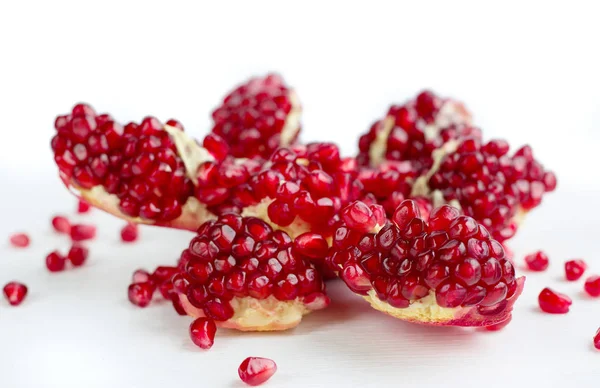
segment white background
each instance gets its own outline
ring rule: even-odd
[[[593,272],[600,273],[598,234],[600,230],[598,154],[600,143],[600,75],[598,7],[592,2],[429,2],[218,2],[37,1],[0,1],[0,196],[0,240],[15,231],[28,231],[34,240],[29,249],[18,251],[0,242],[0,284],[16,278],[30,285],[30,297],[17,309],[0,302],[0,388],[41,387],[242,387],[235,369],[247,355],[273,357],[280,367],[268,387],[380,387],[555,386],[596,387],[600,378],[600,352],[594,350],[590,340],[600,324],[600,301],[584,297],[581,284],[562,281],[564,259],[585,257]],[[90,102],[100,111],[110,111],[119,121],[138,120],[147,114],[182,120],[188,132],[199,137],[209,129],[209,114],[226,91],[249,76],[278,70],[296,88],[304,106],[302,140],[335,140],[348,155],[355,153],[357,136],[393,102],[401,102],[425,87],[465,100],[487,137],[505,137],[515,146],[532,143],[537,157],[558,173],[559,187],[530,217],[512,244],[519,262],[524,254],[543,247],[553,260],[549,272],[528,275],[525,292],[517,304],[512,324],[499,333],[410,325],[376,313],[336,282],[329,287],[334,302],[328,310],[310,315],[297,329],[286,333],[253,334],[219,331],[214,348],[206,353],[195,348],[187,337],[188,318],[176,316],[167,305],[156,304],[145,310],[135,309],[126,299],[126,289],[133,269],[173,262],[190,238],[185,232],[145,228],[140,243],[124,246],[117,237],[121,222],[97,211],[83,218],[99,225],[99,236],[91,245],[91,260],[84,268],[50,275],[43,266],[44,255],[55,248],[66,249],[69,241],[50,232],[49,219],[55,212],[74,213],[74,200],[60,185],[49,147],[54,116],[68,111],[79,100]],[[570,294],[574,301],[571,312],[561,317],[539,313],[536,297],[545,285]]]

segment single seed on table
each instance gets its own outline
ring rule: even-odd
[[[67,259],[70,261],[73,266],[79,266],[83,265],[87,258],[89,254],[89,249],[78,244],[74,244],[70,249],[67,255]]]
[[[83,241],[95,238],[96,234],[96,227],[93,225],[80,224],[76,224],[71,226],[70,235],[72,241]]]
[[[24,233],[17,233],[10,236],[9,240],[12,246],[20,248],[28,247],[30,243],[30,239],[28,235]]]
[[[70,234],[71,226],[70,222],[66,217],[62,216],[56,216],[52,218],[52,225],[55,231],[59,233],[68,234]]]
[[[202,317],[198,318],[191,323],[189,330],[192,341],[199,347],[203,349],[210,349],[214,343],[214,339],[217,328],[215,322],[211,319]]]
[[[138,238],[138,228],[137,224],[129,223],[127,223],[121,230],[120,234],[121,236],[122,241],[127,242],[133,242],[137,240]]]
[[[544,288],[539,295],[538,298],[539,305],[542,311],[553,314],[564,314],[568,312],[571,305],[572,301],[567,295],[560,293],[554,291],[549,288]]]
[[[595,275],[588,277],[585,282],[584,287],[585,291],[592,297],[596,297],[600,296],[600,276],[596,275]]]
[[[525,261],[529,269],[533,271],[543,271],[547,269],[549,265],[549,260],[547,255],[542,251],[537,251],[531,254],[530,254],[525,257]]]
[[[80,213],[80,214],[89,212],[89,211],[91,207],[86,201],[80,199],[78,202],[77,212]]]
[[[576,260],[570,260],[565,263],[565,269],[566,279],[570,281],[575,281],[579,279],[584,273],[587,268],[586,263],[582,260],[574,259]]]
[[[59,272],[65,269],[66,262],[66,258],[57,251],[53,251],[47,256],[45,261],[47,269],[51,272]]]
[[[277,369],[276,363],[271,359],[259,357],[247,357],[241,364],[238,369],[238,373],[242,381],[251,386],[257,386],[265,382],[273,376]]]
[[[28,290],[26,286],[22,283],[13,281],[5,285],[3,289],[4,294],[9,303],[13,306],[17,306],[22,303],[27,294]]]

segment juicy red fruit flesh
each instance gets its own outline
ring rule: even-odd
[[[582,260],[570,260],[565,263],[565,271],[566,279],[570,281],[575,281],[581,278],[587,268],[586,263]]]
[[[12,281],[5,285],[3,289],[3,292],[10,305],[17,306],[22,303],[25,298],[27,294],[28,290],[27,286],[21,283]]]
[[[138,225],[136,224],[128,223],[122,228],[120,233],[121,237],[121,240],[125,242],[133,242],[137,240],[138,238]]]
[[[9,241],[11,245],[15,247],[22,248],[29,246],[30,242],[30,239],[28,235],[24,233],[18,233],[10,236]]]
[[[214,339],[217,328],[215,322],[211,319],[201,317],[195,320],[191,324],[189,330],[192,341],[199,347],[203,349],[210,349],[214,343]]]
[[[70,249],[67,255],[67,259],[70,261],[73,266],[80,266],[84,264],[89,254],[89,250],[87,248],[77,244],[74,244]]]
[[[155,290],[154,284],[150,282],[143,282],[141,283],[134,283],[129,286],[128,291],[128,297],[130,302],[135,305],[139,307],[143,308],[148,306],[152,300],[153,294]]]
[[[96,227],[93,225],[80,224],[76,224],[71,226],[70,234],[71,240],[76,242],[88,240],[92,239],[96,237]]]
[[[47,256],[45,261],[47,269],[51,272],[59,272],[65,269],[66,262],[66,258],[58,252],[54,251]]]
[[[91,206],[85,201],[80,199],[78,202],[77,212],[81,214],[84,213],[88,213],[91,208]]]
[[[600,276],[594,275],[586,279],[584,286],[585,291],[592,297],[596,297],[600,296]]]
[[[568,312],[571,305],[572,301],[567,295],[556,292],[548,288],[544,288],[539,295],[538,298],[539,305],[542,311],[553,314],[564,314]]]
[[[277,370],[277,364],[272,360],[267,358],[257,357],[248,357],[239,365],[238,372],[240,378],[243,382],[251,386],[257,386],[269,380]]]
[[[525,257],[525,261],[529,269],[533,271],[543,271],[547,269],[549,265],[549,260],[547,255],[542,251],[537,251],[531,254],[530,254]]]
[[[594,345],[596,349],[600,350],[600,328],[599,328],[596,333],[593,339]]]
[[[66,217],[62,216],[56,216],[52,218],[52,225],[55,231],[59,233],[66,234],[70,234],[71,229],[71,225],[70,222]]]

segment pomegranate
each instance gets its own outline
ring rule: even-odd
[[[25,298],[27,294],[28,290],[27,286],[19,282],[12,281],[6,284],[3,288],[3,292],[6,298],[10,305],[15,306],[20,305]]]
[[[584,288],[587,293],[588,294],[593,297],[597,297],[600,296],[600,276],[596,275],[594,275],[587,278],[584,284]]]
[[[71,240],[76,242],[94,239],[96,235],[96,227],[93,225],[80,224],[76,224],[71,226],[70,230],[70,234]]]
[[[423,91],[413,100],[409,101],[403,105],[392,105],[385,118],[374,123],[368,132],[360,137],[358,161],[361,165],[376,167],[385,160],[412,160],[419,171],[427,170],[433,163],[432,153],[447,141],[463,136],[474,136],[481,137],[479,129],[470,126],[471,116],[462,103],[451,99],[444,99],[429,91]]]
[[[214,339],[217,328],[215,322],[211,319],[201,317],[193,321],[190,326],[190,336],[193,342],[199,347],[203,349],[210,349],[214,343]]]
[[[179,126],[163,125],[156,118],[146,117],[140,124],[132,123],[123,126],[116,122],[107,114],[98,114],[87,104],[77,104],[69,114],[57,117],[55,123],[56,133],[51,142],[55,160],[64,183],[88,203],[126,220],[138,223],[156,224],[194,230],[198,225],[196,219],[203,221],[211,217],[193,196],[195,175],[198,164],[215,158],[181,130],[181,125],[174,121],[169,122]]]
[[[30,243],[30,239],[28,235],[24,233],[17,233],[10,236],[9,241],[12,246],[19,248],[23,248],[28,247]]]
[[[134,283],[129,286],[128,291],[128,297],[130,302],[135,305],[139,307],[143,308],[148,306],[152,300],[153,295],[155,290],[155,285],[151,282],[142,282],[140,283]]]
[[[400,319],[413,322],[436,325],[471,326],[489,326],[503,322],[511,317],[512,307],[522,290],[525,278],[516,279],[514,267],[505,257],[502,245],[491,237],[487,229],[468,216],[460,215],[459,210],[448,205],[444,205],[433,210],[427,220],[422,218],[418,204],[412,200],[405,200],[398,206],[390,221],[376,215],[384,213],[380,205],[366,205],[357,201],[342,210],[342,222],[335,233],[332,247],[326,261],[332,269],[338,271],[340,276],[351,290],[362,296],[376,309]]]
[[[600,350],[600,328],[599,328],[596,333],[593,339],[594,345],[595,348],[599,350]]]
[[[71,225],[70,222],[66,217],[62,216],[56,216],[52,218],[52,225],[55,231],[59,233],[66,234],[70,234],[71,229]]]
[[[145,282],[150,281],[151,275],[148,271],[142,269],[138,269],[133,273],[132,278],[132,283],[141,283]]]
[[[215,109],[212,114],[214,125],[212,129],[213,133],[223,138],[231,155],[235,157],[252,158],[257,156],[268,159],[274,151],[281,146],[288,146],[294,142],[300,130],[300,119],[301,109],[295,93],[285,85],[283,80],[279,75],[271,74],[261,78],[253,78],[236,88],[224,98],[222,105]],[[218,140],[207,137],[204,143],[205,147],[211,150],[210,143]],[[216,146],[221,150],[225,149],[224,144]]]
[[[66,258],[57,251],[54,251],[47,255],[46,260],[46,265],[47,269],[51,272],[59,272],[65,269],[66,262]]]
[[[547,269],[549,265],[549,260],[547,255],[542,251],[537,251],[524,257],[525,261],[528,268],[533,271],[543,271]]]
[[[240,378],[243,382],[251,386],[258,386],[270,379],[277,370],[277,364],[272,360],[267,358],[257,357],[248,357],[239,365],[238,372]]]
[[[212,318],[219,326],[248,331],[284,330],[298,325],[304,314],[326,307],[329,302],[321,276],[304,254],[313,255],[319,250],[304,249],[299,251],[288,234],[282,231],[275,231],[264,221],[254,217],[244,217],[229,213],[201,226],[186,250],[182,253],[179,263],[180,272],[170,279],[172,290],[178,294],[183,308],[189,316]]]
[[[583,260],[576,259],[565,262],[565,271],[566,279],[570,281],[575,281],[581,278],[587,268],[587,264]]]
[[[436,161],[428,173],[418,178],[413,187],[411,196],[429,196],[435,204],[448,203],[461,209],[464,214],[472,217],[487,228],[494,239],[502,242],[514,236],[519,222],[527,212],[541,204],[543,193],[553,191],[556,187],[556,178],[553,172],[544,170],[543,166],[534,159],[531,148],[527,146],[522,147],[511,156],[508,155],[509,147],[508,143],[502,140],[493,140],[483,144],[476,137],[469,137],[446,143],[436,156]]]
[[[572,301],[567,295],[560,293],[554,291],[549,288],[544,288],[540,293],[538,297],[539,305],[542,311],[553,314],[564,314],[568,312],[571,305]]]
[[[73,266],[79,266],[83,265],[87,258],[89,254],[89,250],[85,247],[78,244],[74,244],[70,249],[67,255],[67,260],[70,261]]]

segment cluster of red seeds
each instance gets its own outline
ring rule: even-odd
[[[393,121],[393,126],[388,137],[386,138],[385,159],[390,160],[412,160],[421,173],[432,165],[432,152],[448,141],[463,136],[474,136],[481,137],[480,130],[467,125],[471,117],[460,103],[447,99],[443,99],[429,91],[423,91],[414,99],[402,105],[392,105],[386,116]],[[368,132],[360,137],[358,161],[362,166],[371,164],[369,153],[378,134],[386,124],[385,120],[379,120],[373,124]],[[431,139],[427,138],[425,127],[429,125],[436,125],[436,121],[444,104],[452,104],[456,112],[444,122],[438,133]]]
[[[541,203],[542,195],[546,192],[554,190],[556,186],[556,179],[553,173],[547,171],[534,159],[529,147],[525,146],[518,150],[511,158],[508,154],[509,144],[502,140],[493,140],[483,145],[477,138],[464,138],[459,144],[456,151],[444,156],[439,169],[429,180],[429,189],[441,191],[446,201],[457,200],[465,214],[474,218],[489,229],[494,238],[501,241],[511,238],[515,234],[517,226],[515,219],[518,211],[529,210]]]
[[[289,114],[293,108],[290,91],[281,77],[272,74],[262,78],[255,78],[240,86],[224,98],[222,105],[212,112],[214,123],[212,132],[223,138],[229,146],[230,152],[234,157],[257,157],[268,158],[281,144],[281,134]]]
[[[152,302],[155,292],[158,291],[163,298],[172,301],[176,311],[182,315],[185,315],[177,297],[173,290],[173,284],[171,280],[179,271],[177,267],[173,266],[159,266],[151,273],[141,269],[136,270],[132,277],[132,282],[129,286],[128,291],[128,297],[131,303],[139,307],[146,307]]]
[[[222,216],[218,220],[205,223],[198,231],[198,235],[192,239],[188,248],[182,254],[179,265],[183,270],[171,279],[174,291],[187,298],[190,304],[203,311],[206,316],[217,321],[224,321],[232,317],[234,312],[230,302],[234,297],[249,297],[263,299],[272,296],[281,301],[288,301],[300,298],[311,300],[324,295],[324,286],[320,275],[302,253],[298,252],[287,234],[281,231],[275,231],[261,219],[251,217],[244,218],[230,213]]]
[[[514,267],[504,256],[504,251],[500,243],[492,239],[486,228],[478,224],[473,218],[459,214],[458,210],[446,205],[433,210],[428,221],[421,218],[418,205],[413,200],[405,200],[398,208],[390,221],[377,232],[365,232],[352,228],[356,221],[352,219],[352,213],[346,212],[343,217],[346,224],[337,229],[333,245],[333,252],[327,261],[340,271],[340,277],[356,292],[363,294],[373,288],[380,299],[395,307],[402,308],[408,307],[410,302],[427,296],[431,290],[435,292],[437,304],[443,307],[476,306],[481,310],[498,310],[504,301],[512,296],[517,288]],[[350,206],[364,208],[358,201]]]
[[[88,189],[101,185],[107,192],[118,196],[120,210],[127,216],[159,221],[172,220],[181,214],[183,204],[193,192],[193,186],[186,174],[185,167],[177,152],[174,142],[157,119],[152,117],[146,117],[140,124],[130,123],[123,127],[106,114],[97,114],[89,105],[79,104],[73,108],[71,114],[57,117],[55,124],[57,134],[53,137],[51,145],[64,182],[73,182],[81,188]],[[178,122],[171,120],[166,124],[182,128]]]

